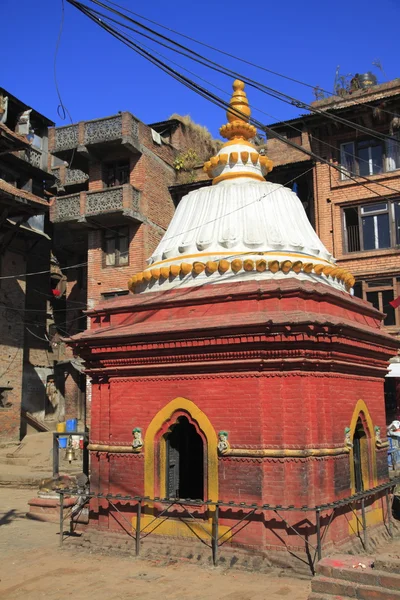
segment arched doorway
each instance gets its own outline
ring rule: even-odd
[[[361,418],[359,417],[357,421],[353,437],[353,458],[355,482],[355,491],[358,492],[364,491],[365,488],[364,483],[364,478],[369,476],[368,444],[367,438]]]
[[[166,444],[166,497],[173,498],[195,499],[204,500],[204,450],[203,441],[196,429],[194,425],[190,423],[187,417],[181,416],[165,436]]]

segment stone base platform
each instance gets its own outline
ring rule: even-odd
[[[60,498],[58,494],[38,494],[38,497],[32,499],[28,502],[29,510],[26,515],[29,518],[49,522],[59,522],[60,518]],[[64,499],[64,518],[67,516],[71,509],[77,502],[77,497],[69,497]]]

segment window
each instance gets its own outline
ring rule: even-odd
[[[118,162],[108,163],[104,165],[104,183],[107,188],[112,187],[119,186],[125,184],[129,182],[130,167],[128,161],[120,161]]]
[[[400,201],[396,200],[391,202],[381,202],[360,206],[346,208],[343,210],[344,220],[344,229],[345,251],[350,252],[368,251],[395,247],[400,245]]]
[[[342,167],[341,176],[342,181],[352,176],[368,176],[385,172],[390,172],[400,168],[400,134],[398,133],[391,137],[397,137],[399,141],[391,139],[384,141],[373,139],[369,139],[353,142],[348,142],[340,144],[340,162]]]
[[[382,312],[386,315],[383,324],[386,326],[400,326],[400,310],[393,308],[390,304],[391,301],[400,295],[400,277],[387,277],[389,278],[367,281],[357,281],[354,287],[354,295],[368,301],[378,310]]]
[[[129,264],[129,227],[118,227],[104,231],[104,259],[103,266],[124,266]]]

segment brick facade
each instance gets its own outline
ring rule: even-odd
[[[206,289],[167,292],[114,300],[102,305],[91,316],[91,330],[74,339],[74,344],[85,359],[92,379],[91,484],[94,492],[165,498],[168,494],[164,477],[163,440],[182,414],[199,427],[208,466],[204,478],[204,499],[300,507],[330,502],[354,493],[352,477],[352,453],[345,448],[345,427],[353,427],[359,415],[367,420],[370,460],[367,486],[372,487],[387,480],[386,449],[375,448],[375,425],[384,425],[383,379],[387,360],[397,347],[395,340],[380,329],[380,314],[366,303],[320,284],[300,283],[292,279],[281,283],[278,290],[274,282],[252,282],[211,286]],[[230,541],[253,552],[268,550],[270,560],[285,547],[304,553],[298,538],[266,510],[263,519],[254,518]],[[102,529],[121,530],[120,518],[103,503],[94,499],[91,506],[91,526]],[[345,511],[332,522],[325,541],[332,545],[351,540],[350,513]],[[243,513],[235,509],[221,508],[220,517],[221,533],[228,530]],[[230,453],[217,455],[211,440],[220,430],[228,431]],[[141,427],[144,438],[143,451],[136,455],[130,454],[133,427]],[[158,534],[175,535],[174,508],[171,524],[163,528],[160,520]],[[155,428],[154,421],[171,404],[176,405],[171,414]],[[165,506],[144,509],[143,519],[153,519]],[[315,544],[315,526],[309,525],[306,538]],[[290,522],[303,522],[304,514],[293,511]],[[207,517],[198,510],[195,517],[207,527]],[[368,505],[369,519],[376,515],[376,505]],[[124,517],[134,517],[134,509],[125,506]],[[218,463],[215,475],[210,475],[215,459]],[[199,409],[205,417],[194,416]]]

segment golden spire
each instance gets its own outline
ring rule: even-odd
[[[256,136],[257,129],[249,123],[251,111],[244,88],[244,83],[236,79],[233,83],[233,92],[227,112],[228,122],[220,128],[220,134],[230,141],[225,142],[217,154],[205,162],[203,169],[213,180],[213,185],[223,181],[241,178],[249,178],[264,182],[266,174],[272,170],[272,161],[265,156],[259,154],[255,145],[250,140]]]
[[[227,114],[228,123],[224,125],[220,128],[220,134],[229,140],[233,138],[243,138],[247,140],[253,138],[256,134],[256,128],[248,123],[251,112],[246,94],[244,90],[245,83],[239,80],[235,80],[233,83],[233,89],[234,91],[230,101],[230,106],[233,110],[228,109],[226,114]]]

